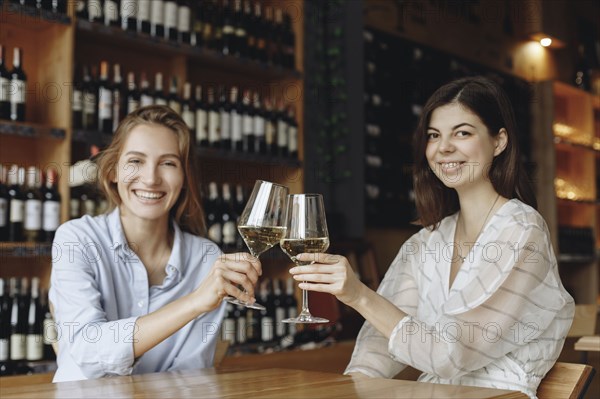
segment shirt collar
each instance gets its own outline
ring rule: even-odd
[[[109,231],[113,242],[113,249],[119,256],[123,260],[125,260],[129,250],[126,245],[127,242],[120,219],[120,211],[118,205],[113,211],[108,214],[107,219]],[[184,238],[183,233],[175,221],[171,221],[172,227],[174,231],[174,236],[172,252],[167,263],[167,268],[170,266],[176,269],[180,275],[183,273],[183,265],[185,265],[184,255],[185,257]]]

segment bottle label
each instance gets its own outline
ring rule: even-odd
[[[233,26],[231,25],[225,25],[223,28],[222,33],[225,35],[235,34],[235,30]]]
[[[236,142],[240,142],[242,139],[242,118],[240,114],[235,111],[231,112],[230,128],[231,134],[231,138],[234,143]]]
[[[158,105],[167,105],[167,103],[166,99],[165,99],[158,97],[155,100],[155,104]]]
[[[198,142],[208,139],[207,120],[207,112],[202,109],[196,109],[196,138]]]
[[[214,111],[209,111],[208,120],[209,131],[208,132],[208,139],[210,143],[215,143],[219,141],[220,137],[220,116],[218,112]]]
[[[43,204],[43,230],[51,232],[56,231],[60,223],[60,202],[54,201],[45,201]]]
[[[180,32],[190,32],[191,14],[190,8],[186,6],[180,6],[178,9],[178,13],[177,20],[178,28]]]
[[[281,337],[285,335],[285,323],[282,323],[286,316],[286,313],[285,308],[280,306],[281,307],[276,307],[275,312],[275,317],[276,321],[275,328],[275,333],[277,337]]]
[[[190,129],[193,129],[195,125],[195,116],[193,112],[187,108],[182,113],[182,118],[186,124]]]
[[[0,361],[7,361],[9,358],[9,340],[7,339],[0,339]]]
[[[169,107],[178,114],[180,115],[181,113],[181,105],[178,101],[172,100],[170,101],[169,102]]]
[[[216,223],[209,227],[208,232],[208,238],[212,241],[218,244],[222,243],[221,242],[222,236],[222,227],[220,223]]]
[[[296,331],[296,324],[294,323],[287,323],[288,335],[295,335]],[[288,308],[288,317],[291,318],[296,318],[298,314],[297,309],[296,307],[292,307]]]
[[[237,343],[245,343],[247,340],[247,334],[246,321],[245,317],[242,316],[237,318],[236,323],[237,330],[236,333],[236,337]]]
[[[98,110],[99,114],[98,116],[100,120],[107,119],[112,119],[112,93],[109,89],[105,88],[100,88],[99,93],[99,105]]]
[[[136,110],[140,107],[140,103],[134,98],[130,98],[128,99],[127,108],[127,112],[128,114],[131,113]]]
[[[55,321],[47,315],[43,322],[43,345],[51,345],[54,343],[58,342],[58,335]]]
[[[221,140],[227,140],[231,138],[230,121],[230,116],[229,112],[225,111],[221,111],[220,114],[220,136]]]
[[[92,215],[92,216],[95,215],[96,209],[96,205],[94,201],[90,199],[86,199],[88,200],[83,201],[83,214]]]
[[[175,1],[167,1],[164,8],[165,12],[164,21],[165,29],[174,28],[177,26],[177,5]],[[189,30],[189,24],[188,27]]]
[[[264,316],[261,319],[261,340],[264,342],[268,342],[274,339],[273,334],[274,330],[273,321],[272,317]]]
[[[25,104],[26,88],[26,82],[22,80],[17,79],[13,79],[12,84],[13,88],[11,89],[10,96],[10,102],[14,104]]]
[[[101,18],[102,14],[102,4],[100,0],[88,0],[88,12],[89,20],[93,20],[99,18]]]
[[[35,361],[43,359],[43,340],[42,335],[32,334],[28,334],[26,337],[26,359],[30,361]]]
[[[152,1],[151,20],[152,24],[157,25],[163,25],[164,19],[164,4],[163,0],[154,0]]]
[[[26,336],[23,334],[13,333],[10,338],[10,360],[21,360],[25,359],[26,349]]]
[[[8,203],[6,199],[4,198],[0,198],[0,227],[4,227],[7,226],[8,222],[7,213]]]
[[[137,14],[137,19],[141,21],[149,21],[150,19],[150,0],[138,0],[137,3],[138,3]]]
[[[104,5],[105,24],[109,24],[110,22],[118,20],[118,7],[115,1],[113,0],[105,0]]]
[[[151,96],[144,94],[142,94],[140,98],[140,106],[142,107],[152,105],[154,104],[154,98]]]
[[[258,115],[254,117],[254,133],[256,137],[264,137],[265,133],[265,121],[263,117]]]
[[[222,235],[223,233],[223,244],[228,245],[232,245],[235,243],[236,239],[237,230],[236,223],[233,221],[229,221],[224,223],[223,228]]]
[[[272,121],[267,121],[265,131],[265,140],[268,146],[274,144],[275,140],[276,132],[275,125]]]
[[[83,110],[84,114],[93,115],[95,112],[97,100],[96,99],[96,95],[92,93],[86,93],[84,97],[83,108]]]
[[[12,223],[16,223],[23,222],[24,214],[24,202],[21,200],[15,199],[11,199],[10,206],[10,222]]]
[[[3,102],[9,102],[10,84],[9,80],[8,79],[4,77],[0,77],[0,101]]]
[[[294,126],[290,126],[289,130],[288,143],[288,147],[290,152],[295,151],[297,151],[298,148],[297,143],[297,128]]]
[[[254,128],[253,122],[253,118],[249,115],[243,115],[242,120],[243,121],[242,126],[242,132],[244,136],[248,136],[253,134],[253,126]]]
[[[279,120],[277,123],[277,143],[279,147],[287,147],[288,143],[288,125],[283,120]]]
[[[223,341],[230,341],[231,345],[236,343],[236,323],[235,319],[229,318],[227,318],[223,320],[221,333],[221,337]]]
[[[73,112],[78,111],[82,111],[83,107],[82,91],[77,89],[74,89],[73,93],[72,104],[72,110]]]
[[[41,229],[42,211],[42,202],[39,200],[27,200],[25,203],[25,212],[24,229],[27,230],[36,230],[36,231]]]
[[[136,18],[137,12],[136,0],[121,0],[121,7],[120,11],[121,17],[122,19],[131,18]]]

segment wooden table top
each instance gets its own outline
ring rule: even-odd
[[[143,398],[284,398],[376,398],[380,397],[393,398],[528,398],[523,393],[511,391],[475,387],[444,385],[399,380],[374,378],[358,379],[338,374],[312,371],[283,369],[271,369],[236,371],[228,371],[209,369],[167,372],[141,375],[113,377],[91,380],[53,384],[49,383],[25,386],[2,388],[0,381],[0,395],[3,399],[16,398],[105,398],[109,399],[126,397]]]

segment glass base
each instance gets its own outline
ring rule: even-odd
[[[238,305],[245,306],[245,307],[260,310],[266,310],[266,308],[262,305],[258,303],[257,302],[253,303],[244,302],[236,298],[227,296],[229,297],[224,297],[224,300],[230,303]]]
[[[302,324],[310,324],[327,323],[330,321],[327,319],[313,316],[309,314],[307,315],[302,315],[302,314],[297,317],[285,319],[281,321],[285,323]]]

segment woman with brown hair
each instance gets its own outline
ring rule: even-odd
[[[359,312],[366,320],[358,336],[354,352],[346,373],[355,376],[392,377],[409,365],[423,372],[418,380],[426,382],[479,386],[518,390],[534,398],[541,380],[559,356],[574,315],[574,302],[561,283],[548,229],[536,206],[533,190],[520,164],[516,125],[511,104],[502,89],[491,80],[477,77],[457,80],[438,89],[426,103],[415,134],[415,159],[414,186],[421,230],[404,243],[376,292],[371,290],[356,277],[345,257],[325,254],[302,254],[299,259],[316,263],[292,268],[290,273],[300,282],[300,288],[330,293]]]
[[[63,224],[57,231],[53,247],[57,253],[53,258],[50,295],[59,334],[58,369],[54,378],[55,382],[116,375],[207,367],[211,366],[224,309],[222,299],[228,295],[254,302],[254,286],[261,271],[260,263],[242,254],[222,255],[217,245],[205,238],[205,223],[199,192],[190,132],[182,119],[170,108],[163,106],[142,107],[130,114],[121,122],[109,147],[100,154],[97,161],[100,186],[110,203],[110,212],[94,217],[86,216]]]

